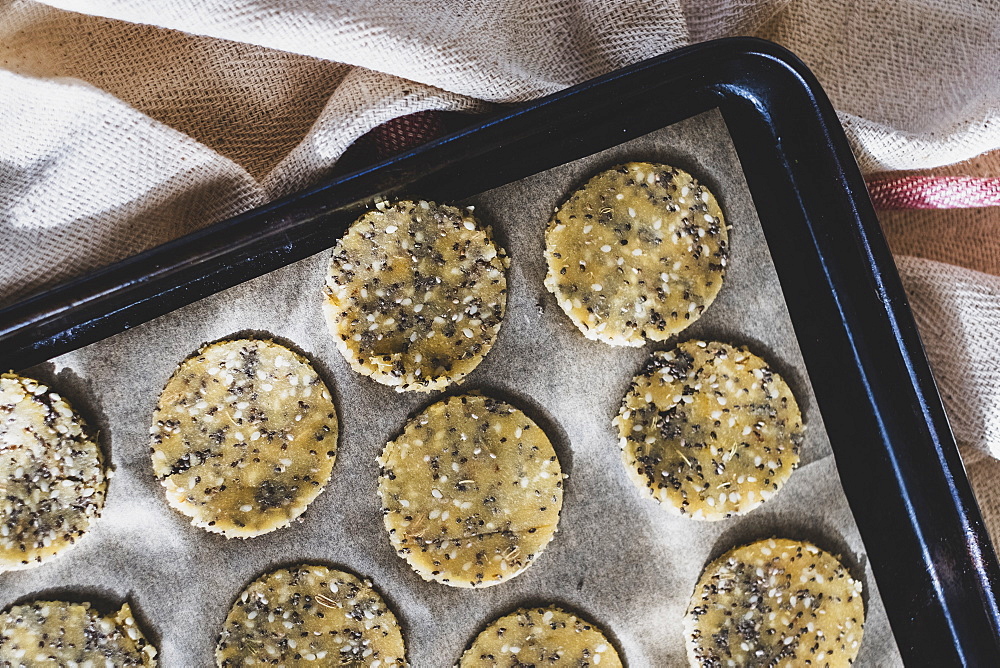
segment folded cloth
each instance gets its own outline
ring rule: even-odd
[[[797,53],[815,72],[834,102],[863,171],[924,170],[954,163],[1000,147],[1000,8],[995,3],[936,0],[856,3],[839,0],[664,0],[652,3],[610,3],[599,0],[418,0],[406,3],[341,0],[137,0],[0,0],[0,230],[7,250],[0,259],[0,305],[320,180],[352,142],[388,119],[425,110],[487,111],[492,103],[527,100],[694,41],[749,33],[775,40]],[[993,345],[1000,302],[999,208],[948,211],[886,211],[882,216],[961,444],[1000,456],[996,390],[1000,360]],[[956,176],[1000,177],[1000,152],[943,172]],[[979,475],[977,484],[995,485],[995,478]]]

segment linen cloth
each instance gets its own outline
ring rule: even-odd
[[[661,0],[643,4],[596,0],[75,0],[0,0],[0,229],[4,251],[0,260],[0,305],[321,180],[352,142],[388,119],[422,110],[488,111],[492,103],[524,101],[695,41],[740,34],[763,36],[789,47],[812,68],[830,95],[865,173],[946,167],[932,173],[1000,177],[1000,2],[996,0]],[[1000,538],[1000,406],[1000,352],[995,342],[1000,324],[1000,209],[885,212],[882,217],[972,479],[993,535]]]

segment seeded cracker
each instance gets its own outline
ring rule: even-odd
[[[337,414],[327,387],[306,359],[275,342],[260,340],[236,340],[209,344],[179,366],[165,387],[154,415],[151,431],[151,450],[154,473],[166,489],[168,504],[191,518],[194,525],[231,537],[248,538],[286,526],[301,515],[329,481],[334,464],[338,432]]]
[[[714,300],[721,287],[728,257],[728,234],[722,212],[711,192],[686,172],[666,165],[639,162],[622,165],[594,176],[555,211],[545,235],[548,270],[544,285],[556,296],[558,303],[587,338],[619,346],[642,346],[646,340],[665,341],[698,319]]]
[[[523,413],[509,404],[484,396],[467,395],[436,402],[408,423],[400,437],[388,443],[378,460],[381,467],[378,491],[382,500],[384,522],[394,548],[422,578],[458,587],[486,587],[509,579],[526,570],[555,534],[562,504],[563,476],[556,454],[544,432]]]
[[[38,382],[12,374],[3,374],[0,378],[0,572],[33,567],[72,547],[100,515],[105,499],[107,480],[99,447],[88,434],[82,420],[60,396]]]
[[[734,549],[708,566],[699,580],[684,620],[684,630],[690,665],[703,668],[727,666],[767,666],[778,668],[805,666],[823,666],[835,668],[851,665],[858,654],[863,635],[864,613],[862,586],[834,556],[808,543],[784,539],[769,539]]]
[[[615,649],[596,626],[557,607],[523,609],[495,620],[476,638],[472,645],[462,656],[459,668],[521,668],[525,666],[542,666],[556,668],[577,668],[587,666],[599,666],[603,668],[619,668],[623,665]]]
[[[744,348],[692,340],[681,344],[671,351],[654,353],[646,370],[634,378],[615,421],[625,464],[636,484],[657,500],[693,519],[717,520],[751,511],[777,492],[798,465],[803,432],[801,412],[786,382],[761,359]]]
[[[426,202],[401,201],[391,206],[381,203],[355,222],[334,249],[325,290],[324,309],[329,326],[343,356],[355,370],[399,391],[434,391],[458,381],[475,369],[495,342],[506,306],[506,254],[492,242],[490,227],[482,226],[468,210]]]
[[[354,666],[372,668],[406,666],[403,636],[397,620],[368,580],[360,580],[352,574],[316,565],[302,564],[268,573],[252,583],[241,593],[228,614],[216,650],[216,665],[223,668],[257,665],[310,666]]]
[[[34,601],[30,603],[15,606],[0,615],[0,666],[113,666],[117,667],[156,666],[156,650],[144,637],[135,620],[127,603],[113,616],[103,616],[91,608],[89,603],[72,603],[57,601]]]

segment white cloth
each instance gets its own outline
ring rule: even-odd
[[[1000,460],[1000,347],[997,342],[1000,331],[1000,277],[986,274],[939,262],[900,255],[896,261],[941,394],[948,408],[949,419],[958,441],[963,444],[981,447],[985,452]]]
[[[0,231],[6,251],[0,261],[0,304],[315,182],[359,135],[392,117],[426,109],[485,111],[490,103],[527,100],[694,41],[736,34],[756,34],[790,47],[814,70],[837,108],[863,170],[920,169],[952,163],[1000,146],[1000,4],[995,0],[896,0],[892,3],[813,0],[663,0],[646,4],[593,0],[419,0],[412,2],[337,0],[49,0],[48,6],[27,0],[0,0]],[[998,381],[1000,366],[995,344],[1000,298],[999,278],[927,260],[899,257],[900,268],[958,436],[963,445],[1000,456]],[[944,237],[914,215],[888,217],[894,248],[1000,274],[1000,243],[991,232],[972,242],[959,231]]]

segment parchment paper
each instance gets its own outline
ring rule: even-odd
[[[115,469],[103,517],[75,550],[37,569],[0,575],[0,606],[40,596],[95,600],[107,607],[129,600],[167,667],[214,665],[214,646],[228,609],[246,584],[276,566],[308,560],[343,567],[372,579],[403,623],[410,661],[415,667],[450,667],[487,622],[524,604],[555,603],[578,611],[603,626],[631,667],[684,665],[681,619],[700,572],[708,562],[733,546],[772,535],[809,540],[840,555],[866,587],[867,623],[858,666],[901,664],[859,535],[840,485],[830,448],[763,236],[722,116],[709,112],[617,147],[469,199],[512,257],[508,311],[495,348],[457,392],[475,389],[503,398],[522,408],[546,430],[569,476],[558,535],[528,571],[507,583],[480,590],[461,590],[422,581],[392,550],[381,521],[375,457],[409,417],[441,395],[399,394],[351,371],[336,350],[322,316],[320,304],[328,253],[324,252],[31,370],[69,398],[96,429]],[[674,516],[641,495],[627,477],[611,423],[631,380],[655,346],[624,350],[584,339],[544,288],[543,231],[554,205],[592,173],[622,161],[660,160],[692,172],[716,193],[731,226],[732,261],[718,301],[682,335],[747,344],[786,377],[805,412],[807,428],[801,467],[776,497],[744,517],[708,524]],[[298,525],[246,541],[226,539],[191,526],[186,518],[169,508],[151,471],[147,433],[159,392],[177,364],[204,343],[239,333],[273,336],[308,356],[334,392],[341,422],[339,454],[331,482]]]

